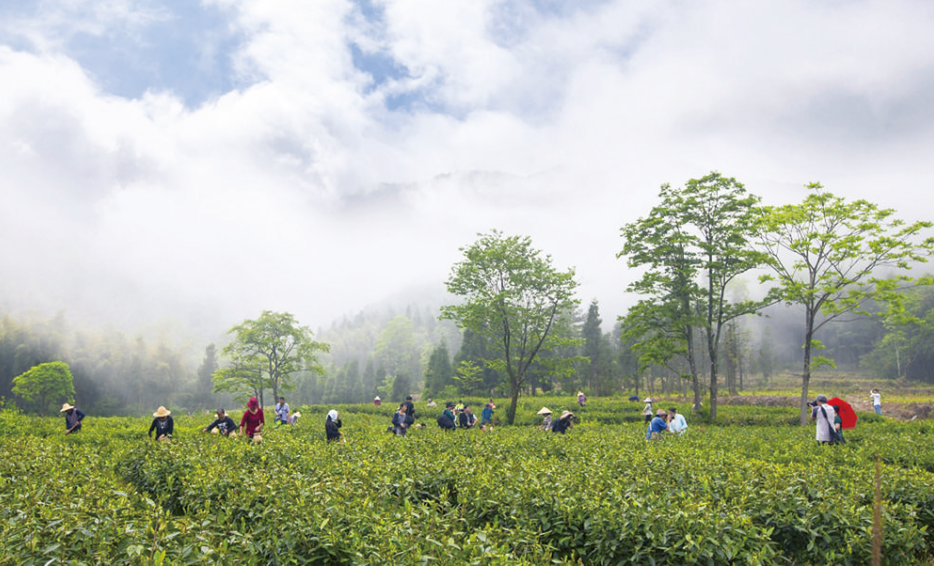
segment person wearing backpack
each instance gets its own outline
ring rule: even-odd
[[[816,422],[816,440],[820,443],[829,443],[838,441],[838,436],[834,427],[834,420],[836,413],[833,408],[828,403],[827,397],[823,394],[819,394],[814,402],[808,403],[812,408],[811,417],[812,422]]]
[[[455,419],[453,410],[455,406],[455,403],[449,401],[441,415],[437,418],[437,422],[440,428],[447,430],[455,430]]]
[[[833,420],[834,424],[834,429],[838,436],[837,441],[842,444],[846,443],[843,433],[842,424],[842,420],[840,407],[836,405],[831,405],[835,412],[835,416]]]

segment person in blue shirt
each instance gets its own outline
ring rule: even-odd
[[[60,412],[65,414],[66,435],[75,432],[80,431],[83,419],[86,415],[84,413],[68,403],[64,403]]]
[[[485,404],[482,410],[481,415],[481,430],[492,430],[492,426],[493,422],[492,420],[494,413],[492,399],[489,403]]]
[[[668,426],[665,420],[667,414],[664,409],[658,409],[655,416],[649,424],[646,436],[646,440],[651,440],[660,438],[661,432],[667,430]]]
[[[237,428],[236,424],[231,417],[226,414],[225,409],[219,408],[216,414],[216,420],[211,423],[208,427],[204,429],[204,432],[210,432],[215,429],[222,435],[226,436],[235,431]]]

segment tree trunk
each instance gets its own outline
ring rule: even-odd
[[[714,344],[713,334],[708,329],[708,353],[710,360],[710,422],[716,422],[717,406],[718,385],[717,378],[717,353]]]
[[[511,398],[509,407],[507,409],[507,423],[512,426],[514,423],[517,408],[517,404],[519,395],[519,386],[514,383],[511,387]]]
[[[694,357],[693,332],[690,329],[688,332],[689,339],[687,341],[688,357],[688,362],[691,375],[694,394],[693,410],[697,411],[701,405],[701,386],[699,381],[697,369]]]
[[[814,316],[811,308],[809,306],[806,310],[806,330],[804,348],[804,357],[802,379],[802,389],[800,401],[800,426],[806,426],[809,415],[808,406],[807,407],[810,375],[811,342],[813,334],[813,328]]]

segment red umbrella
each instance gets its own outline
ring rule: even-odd
[[[835,397],[826,402],[829,405],[839,407],[839,414],[841,418],[843,429],[854,429],[857,421],[857,416],[851,405],[847,402],[839,398]]]

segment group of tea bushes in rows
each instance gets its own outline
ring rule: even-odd
[[[924,425],[873,424],[849,433],[847,446],[817,446],[811,428],[692,426],[687,436],[646,443],[643,424],[604,426],[586,417],[566,436],[542,432],[530,426],[447,433],[429,425],[400,439],[386,432],[386,416],[372,409],[342,408],[346,444],[324,443],[321,411],[309,411],[297,428],[268,429],[261,445],[200,433],[211,417],[178,417],[175,438],[169,445],[146,440],[147,419],[93,419],[78,436],[62,438],[59,420],[0,416],[15,432],[0,432],[0,564],[158,564],[545,564],[550,563],[631,564],[869,564],[875,456],[881,456],[885,511],[884,552],[886,564],[922,564],[931,560],[934,543],[934,448]]]

